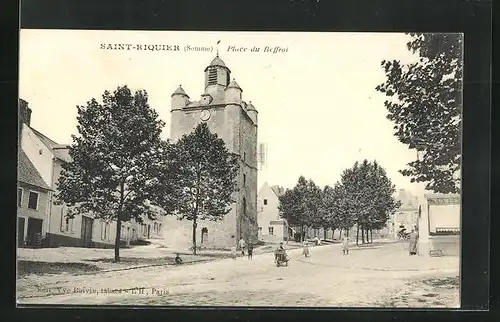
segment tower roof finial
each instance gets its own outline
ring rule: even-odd
[[[221,40],[219,40],[217,41],[216,50],[216,57],[219,57],[219,46],[218,45],[220,44]]]

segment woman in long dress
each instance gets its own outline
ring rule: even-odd
[[[309,257],[310,256],[309,247],[308,241],[304,241],[303,246],[303,254],[305,257]]]
[[[416,255],[417,253],[418,235],[415,231],[416,230],[412,230],[409,236],[409,255]]]
[[[342,240],[342,249],[343,255],[348,255],[349,253],[349,237],[345,236],[344,236]]]

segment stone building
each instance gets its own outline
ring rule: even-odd
[[[201,248],[227,248],[236,244],[240,237],[253,240],[257,239],[257,112],[256,108],[249,102],[244,101],[242,97],[242,89],[231,75],[231,71],[217,55],[204,70],[205,85],[204,90],[199,100],[192,100],[182,87],[177,88],[171,96],[171,130],[170,137],[174,142],[186,134],[190,134],[200,122],[206,122],[210,130],[223,139],[229,152],[239,156],[238,190],[235,194],[231,211],[227,214],[223,220],[217,222],[203,221],[198,222],[197,229],[197,242]],[[192,221],[179,221],[168,215],[164,220],[164,236],[166,245],[185,247],[192,243]]]
[[[408,232],[416,228],[418,221],[419,210],[420,204],[418,198],[408,191],[404,189],[400,189],[395,199],[401,202],[401,205],[394,214],[391,214],[387,223],[388,236],[396,239],[398,232],[404,228]]]

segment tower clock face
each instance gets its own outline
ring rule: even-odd
[[[200,119],[203,121],[208,121],[210,119],[211,115],[210,111],[205,109],[206,110],[202,110],[200,114]]]

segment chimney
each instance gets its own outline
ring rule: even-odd
[[[19,115],[20,121],[21,123],[25,123],[29,126],[30,126],[31,116],[32,111],[28,106],[28,102],[22,99],[19,99]]]

